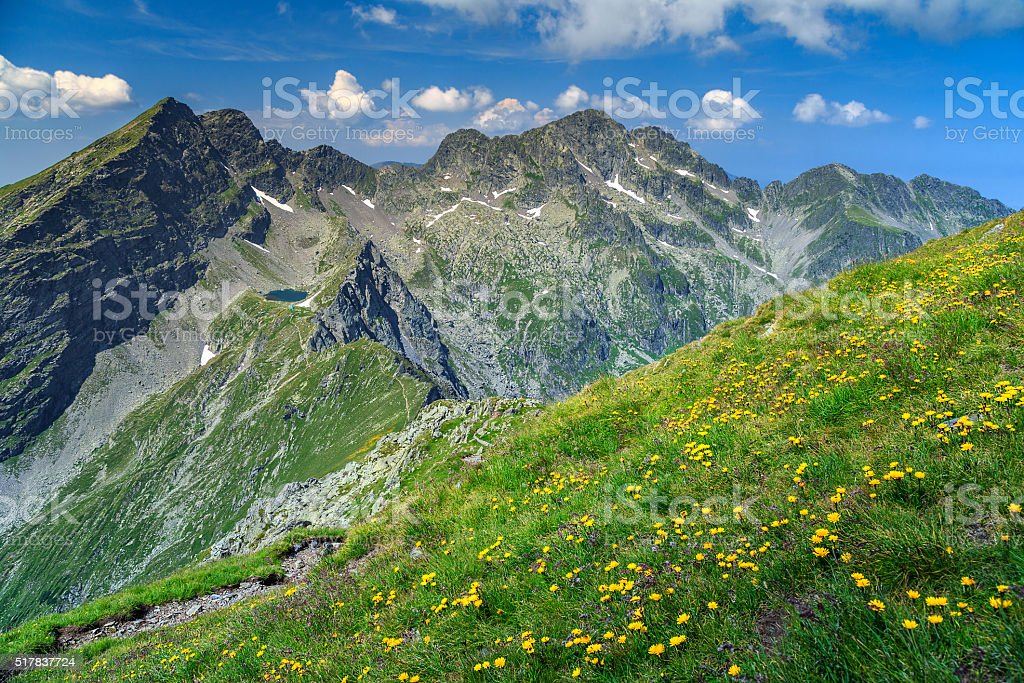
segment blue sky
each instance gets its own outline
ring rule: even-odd
[[[1024,207],[1024,186],[1018,165],[1024,149],[1024,94],[1024,34],[1024,0],[567,0],[428,0],[308,3],[253,0],[247,3],[44,0],[5,7],[0,37],[0,125],[0,185],[37,172],[124,123],[164,96],[173,96],[199,111],[229,107],[245,110],[264,133],[295,149],[330,143],[364,161],[425,161],[448,131],[474,126],[491,135],[519,132],[584,106],[603,106],[629,127],[654,123],[669,128],[727,171],[762,181],[787,180],[812,167],[837,160],[863,172],[888,172],[908,179],[922,172],[969,185],[1016,208]],[[42,118],[32,118],[33,98],[26,107],[10,108],[29,90],[43,90],[69,107],[51,106]],[[642,91],[655,83],[687,106],[656,113]],[[995,82],[1007,93],[980,105],[954,92],[957,87],[979,96]],[[291,101],[274,90],[292,95],[300,110],[294,117],[263,108],[290,109]],[[947,118],[946,101],[963,110]],[[693,97],[703,111],[684,112]]]

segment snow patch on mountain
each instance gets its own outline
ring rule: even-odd
[[[290,213],[294,213],[294,209],[286,204],[279,201],[269,195],[254,187],[250,186],[253,191],[261,202],[267,202],[279,209]]]
[[[645,204],[646,200],[638,194],[622,186],[619,180],[619,176],[617,173],[614,180],[605,181],[605,183],[608,187],[624,194],[641,203]]]

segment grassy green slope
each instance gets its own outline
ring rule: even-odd
[[[820,293],[788,299],[783,316],[770,304],[753,317],[721,325],[708,338],[619,380],[604,380],[546,412],[489,451],[482,468],[423,480],[387,518],[351,530],[342,552],[324,563],[300,590],[113,646],[70,680],[225,681],[255,680],[376,681],[499,680],[787,680],[1018,680],[1024,677],[1024,532],[1019,503],[1024,497],[1024,443],[1016,426],[1024,416],[1024,340],[1022,334],[1024,216],[1017,215],[1000,228],[991,224],[929,245],[909,256],[842,275]],[[974,519],[981,492],[999,491]]]
[[[256,497],[276,494],[283,484],[326,474],[369,449],[379,436],[404,426],[421,405],[431,387],[385,348],[363,341],[315,355],[304,350],[312,330],[309,312],[267,302],[250,293],[213,325],[210,335],[226,344],[221,352],[206,366],[133,413],[108,442],[84,463],[81,470],[60,492],[52,508],[0,546],[4,581],[0,586],[0,612],[10,622],[121,588],[126,582],[161,576],[200,557],[215,538],[229,531]]]

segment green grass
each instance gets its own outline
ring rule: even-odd
[[[815,301],[846,300],[846,306],[805,310],[794,297],[781,315],[769,304],[750,318],[722,324],[705,339],[620,379],[602,379],[563,403],[553,405],[487,450],[481,468],[453,466],[406,482],[404,496],[376,518],[350,529],[344,546],[291,595],[258,600],[177,628],[105,646],[75,681],[407,680],[636,681],[664,680],[899,681],[1024,680],[1024,520],[1011,506],[1024,502],[1024,331],[1019,292],[1024,292],[1024,216],[1016,215],[998,235],[984,237],[990,225],[933,244],[891,263],[852,271],[835,280]],[[967,415],[982,416],[960,431],[943,430],[942,423]],[[999,497],[980,506],[979,496],[996,489]]]
[[[847,206],[845,212],[847,218],[856,223],[870,227],[888,229],[894,229],[889,226],[887,226],[875,217],[862,208],[857,206]]]

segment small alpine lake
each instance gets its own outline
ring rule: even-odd
[[[267,300],[271,301],[291,303],[295,303],[303,301],[307,298],[308,292],[290,289],[270,290],[264,295]]]

